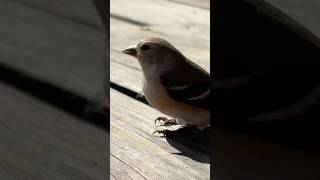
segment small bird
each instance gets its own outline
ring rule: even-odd
[[[191,125],[195,126],[199,129],[203,129],[210,125],[210,107],[209,103],[210,95],[210,74],[199,66],[188,59],[172,45],[164,39],[156,38],[147,38],[124,50],[123,53],[130,55],[138,59],[143,71],[144,81],[143,91],[146,99],[150,105],[161,112],[174,118],[175,119],[170,119],[163,117],[159,117],[154,121],[157,125],[157,121],[162,122],[162,126],[169,126],[177,124],[187,126]],[[165,134],[168,131],[156,131],[156,132]]]

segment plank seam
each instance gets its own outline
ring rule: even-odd
[[[118,179],[110,172],[110,176],[111,176],[116,180]]]
[[[46,82],[41,81],[26,74],[12,67],[6,65],[0,62],[0,81],[1,81],[16,88],[21,90],[25,93],[56,107],[70,114],[75,116],[84,121],[99,128],[101,128],[105,130],[109,130],[109,123],[105,120],[109,118],[109,108],[105,107],[98,109],[94,109],[100,106],[99,104],[77,94],[66,90]]]
[[[110,13],[110,18],[112,18],[116,19],[120,21],[126,22],[133,25],[137,26],[142,27],[150,26],[150,24],[138,21],[131,19],[129,19],[129,18],[114,14]]]
[[[147,178],[138,171],[122,160],[114,155],[115,154],[110,153],[111,155],[112,156],[118,160],[123,163],[135,172],[139,174],[143,179],[147,180]]]
[[[146,99],[145,99],[144,95],[141,94],[129,89],[122,86],[116,83],[112,82],[110,82],[110,88],[112,88],[128,96],[145,104],[150,106]]]
[[[122,65],[135,70],[141,71],[141,69],[134,67],[124,63],[118,61],[112,58],[113,59],[110,59],[112,62]]]

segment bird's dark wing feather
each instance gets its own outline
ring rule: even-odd
[[[183,78],[177,74],[176,75],[174,70],[173,72],[169,72],[163,73],[160,77],[162,85],[164,86],[168,94],[173,100],[193,106],[199,108],[207,110],[209,110],[210,106],[210,79],[208,75],[204,74],[201,72],[193,74],[194,75],[192,78],[188,78],[185,74]],[[201,73],[200,77],[199,73]],[[197,78],[198,75],[198,80]]]

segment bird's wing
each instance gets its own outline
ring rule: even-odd
[[[210,76],[203,70],[201,68],[188,65],[189,66],[181,66],[175,70],[166,71],[160,75],[161,84],[164,86],[169,96],[174,100],[178,102],[185,103],[192,106],[203,109],[209,110],[210,106]]]

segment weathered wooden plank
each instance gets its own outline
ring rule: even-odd
[[[93,24],[97,27],[103,27],[102,23],[91,1],[82,1],[78,3],[71,1],[61,1],[57,4],[46,1],[9,1],[5,0],[0,2],[0,20],[2,24],[0,30],[0,63],[13,67],[35,78],[55,85],[59,87],[96,102],[104,100],[105,96],[104,84],[107,77],[107,62],[105,62],[108,53],[106,50],[105,33],[102,28],[92,28]],[[91,22],[90,26],[87,22]]]
[[[138,59],[136,59],[124,54],[120,51],[111,49],[110,52],[110,61],[117,63],[122,64],[131,68],[136,69],[140,71],[142,70],[140,65],[137,60]]]
[[[276,180],[294,180],[305,179],[316,180],[320,178],[319,166],[320,164],[320,155],[316,153],[310,153],[291,149],[281,145],[264,142],[255,138],[249,137],[243,134],[218,128],[214,128],[212,132],[211,146],[213,150],[212,155],[212,160],[215,165],[214,168],[214,172],[212,175],[213,179],[227,179],[231,180],[244,179],[253,180],[257,179],[262,180],[267,180],[271,179]]]
[[[136,69],[128,67],[127,66],[116,62],[110,61],[110,65],[111,69],[110,74],[110,81],[116,83],[116,84],[121,86],[138,93],[142,94],[143,78],[142,72]]]
[[[2,105],[0,109],[0,144],[1,148],[0,165],[0,178],[5,179],[81,179],[87,180],[90,179],[106,179],[106,168],[108,163],[105,154],[108,145],[106,145],[107,135],[106,131],[100,129],[90,125],[66,113],[25,94],[21,91],[8,86],[0,82],[0,101]]]
[[[209,155],[197,150],[196,147],[189,147],[182,144],[167,141],[167,139],[158,137],[152,134],[155,129],[153,119],[162,114],[144,104],[134,100],[118,92],[111,89],[110,110],[110,115],[111,119],[110,126],[110,141],[111,145],[110,149],[111,157],[111,174],[116,178],[124,179],[129,178],[136,179],[209,179]],[[179,156],[178,154],[180,150],[181,154]]]
[[[181,38],[186,41],[191,40],[195,38],[201,40],[200,43],[208,47],[210,43],[209,39],[210,35],[210,11],[208,10],[196,8],[175,3],[169,1],[157,0],[153,1],[143,0],[138,0],[134,2],[130,2],[123,0],[113,0],[110,4],[110,11],[111,17],[121,17],[121,19],[136,25],[140,27],[146,27],[155,32],[173,36]]]
[[[167,0],[169,1],[179,3],[186,5],[193,6],[193,7],[197,7],[206,9],[210,9],[210,0]]]

